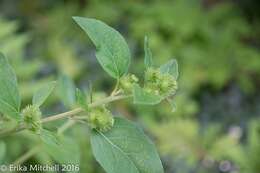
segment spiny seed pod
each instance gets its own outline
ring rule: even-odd
[[[104,107],[98,107],[100,108],[91,109],[89,114],[88,121],[89,124],[92,129],[96,129],[102,132],[105,132],[109,130],[113,127],[114,123],[114,119],[110,111],[108,110]]]
[[[162,95],[164,96],[168,96],[175,93],[177,89],[177,82],[173,76],[169,74],[163,74],[160,80],[162,80],[159,83],[159,89]]]
[[[156,69],[150,68],[146,71],[145,76],[145,88],[147,92],[152,93],[156,95],[160,95],[165,97],[170,96],[170,95],[175,93],[177,89],[177,82],[173,76],[169,74],[165,73],[161,73],[159,69]]]
[[[120,80],[120,87],[126,92],[131,92],[135,83],[136,83],[140,80],[133,74],[129,74],[125,76],[123,76]]]
[[[157,82],[160,77],[160,73],[159,69],[149,68],[148,68],[145,73],[145,82],[150,82],[152,83]]]
[[[40,109],[37,107],[33,105],[30,105],[28,106],[22,110],[23,123],[24,123],[27,128],[28,129],[38,134],[38,132],[39,134],[42,128],[41,119],[41,114],[42,116]]]

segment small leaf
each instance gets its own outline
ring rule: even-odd
[[[178,64],[176,59],[173,59],[171,60],[165,64],[160,67],[160,71],[163,73],[167,73],[170,74],[175,77],[176,81],[177,80],[179,75],[178,68]]]
[[[54,81],[49,83],[48,83],[43,86],[34,93],[33,98],[33,105],[35,105],[39,107],[42,105],[52,92],[54,89],[56,85],[56,81]]]
[[[120,118],[115,118],[115,123],[113,128],[109,131],[105,133],[96,130],[92,131],[91,138],[91,143],[93,152],[96,159],[105,170],[108,173],[163,173],[163,168],[158,154],[154,145],[138,126],[131,122],[127,120]]]
[[[19,114],[20,111],[21,99],[19,94],[17,81],[15,73],[11,66],[9,65],[8,61],[1,52],[0,55],[0,112],[17,120],[21,118]]]
[[[58,92],[59,96],[66,107],[71,107],[75,104],[76,100],[75,95],[75,85],[74,83],[68,76],[64,75],[60,75],[58,81]]]
[[[6,146],[4,142],[0,141],[0,166],[3,162],[5,157],[6,151]]]
[[[153,62],[152,53],[149,46],[148,38],[149,37],[145,36],[144,41],[144,50],[145,54],[144,63],[146,68],[148,68],[152,66],[153,66]]]
[[[152,105],[154,105],[160,103],[163,98],[160,96],[150,93],[147,92],[142,88],[138,85],[134,85],[133,92],[134,105],[135,104]]]
[[[47,143],[43,146],[44,150],[45,151],[56,161],[62,164],[68,164],[79,165],[80,161],[80,151],[79,146],[76,142],[76,141],[70,138],[64,137],[60,137],[59,144],[60,145],[50,145]]]
[[[58,148],[59,142],[59,141],[56,135],[56,134],[53,133],[53,132],[43,129],[41,131],[40,137],[44,144],[48,145],[49,146],[57,146]]]
[[[76,100],[78,105],[79,103],[79,106],[86,110],[88,110],[87,99],[87,97],[84,92],[83,92],[79,89],[77,87],[76,92]]]
[[[76,22],[88,35],[93,42],[96,47],[96,56],[99,62],[105,71],[111,76],[118,79],[126,73],[127,73],[129,67],[130,61],[130,52],[127,44],[123,37],[122,37],[120,33],[104,23],[98,20],[88,18],[78,17],[73,17],[73,18]]]

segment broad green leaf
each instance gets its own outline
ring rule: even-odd
[[[88,110],[87,99],[87,98],[86,94],[79,89],[77,87],[76,92],[76,101],[78,105],[79,103],[79,106],[86,110]]]
[[[0,164],[2,164],[3,163],[6,152],[6,146],[4,142],[0,141]]]
[[[64,75],[60,75],[58,81],[58,93],[60,98],[66,107],[71,107],[75,104],[76,100],[75,95],[75,85],[74,83],[68,76]]]
[[[48,83],[43,86],[36,91],[33,96],[33,105],[35,105],[39,107],[42,105],[52,92],[54,89],[56,85],[56,81],[54,81],[49,83]]]
[[[21,99],[19,94],[17,81],[15,73],[11,66],[9,65],[8,61],[2,53],[0,53],[0,112],[6,115],[18,120],[21,118],[19,114],[20,111]]]
[[[165,64],[160,67],[160,71],[163,73],[168,73],[174,76],[177,81],[179,75],[178,68],[178,64],[176,59],[173,59],[171,60]]]
[[[115,123],[113,128],[109,131],[105,133],[98,131],[94,130],[91,135],[91,143],[93,152],[96,159],[105,170],[108,173],[163,173],[163,168],[161,162],[154,145],[150,140],[138,126],[131,122],[127,120],[120,118],[115,118]]]
[[[149,37],[145,36],[144,41],[144,50],[145,54],[144,63],[146,68],[148,68],[152,66],[153,64],[153,60],[152,53],[149,46],[148,38]]]
[[[43,129],[41,132],[40,137],[44,144],[48,145],[49,146],[57,146],[59,145],[59,141],[56,135],[56,134],[53,133],[53,132]]]
[[[58,145],[54,145],[47,143],[45,143],[43,147],[46,152],[56,161],[62,164],[70,164],[79,165],[80,161],[80,150],[78,144],[71,138],[64,137],[60,137],[59,139],[59,143]]]
[[[88,18],[78,17],[73,17],[73,18],[76,22],[88,35],[93,42],[96,47],[96,56],[99,62],[105,71],[111,76],[115,78],[119,78],[126,73],[127,73],[129,67],[130,61],[130,52],[127,44],[123,37],[122,37],[120,33],[104,23],[98,20]]]
[[[152,105],[154,105],[160,103],[163,98],[160,96],[150,93],[147,92],[142,88],[138,85],[134,85],[133,92],[134,105],[135,104]]]

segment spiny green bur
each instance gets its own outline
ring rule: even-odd
[[[109,130],[113,127],[114,123],[114,119],[110,111],[105,108],[106,107],[100,107],[98,108],[92,109],[89,114],[88,121],[89,124],[92,129],[94,129],[98,130],[102,132],[105,132]]]
[[[41,116],[42,114],[40,110],[37,106],[32,105],[28,105],[27,107],[22,110],[22,115],[23,121],[25,125],[29,130],[38,134],[39,134],[42,128],[41,121]]]
[[[151,93],[165,97],[169,96],[175,93],[177,89],[177,82],[175,78],[171,75],[167,73],[161,73],[159,69],[149,68],[148,68],[145,73],[145,85],[144,87],[146,91]]]
[[[133,74],[129,74],[124,76],[120,79],[120,86],[123,90],[124,92],[128,93],[132,92],[134,85],[134,84],[138,83],[139,79]]]

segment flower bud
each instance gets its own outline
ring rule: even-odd
[[[135,83],[136,83],[140,80],[133,74],[129,74],[125,76],[123,76],[120,80],[120,87],[126,92],[131,92]]]
[[[88,121],[89,124],[92,129],[96,129],[102,132],[105,132],[109,130],[113,127],[114,123],[114,119],[110,111],[108,110],[104,107],[100,107],[98,108],[92,109],[89,114]]]
[[[36,134],[40,133],[41,129],[42,129],[41,118],[42,113],[41,112],[39,108],[33,105],[30,105],[28,106],[22,110],[23,123],[25,124],[26,128],[32,131],[33,132],[38,133]]]

